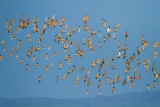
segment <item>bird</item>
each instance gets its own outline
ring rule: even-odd
[[[29,66],[30,65],[26,64],[26,72],[28,70]]]
[[[112,69],[115,69],[115,64],[113,64]]]
[[[103,39],[103,40],[105,44],[106,40],[105,35]]]
[[[117,28],[120,28],[119,24],[118,23]]]
[[[116,60],[115,59],[115,53],[112,58],[112,61]]]
[[[89,77],[87,84],[88,87],[91,83],[90,84],[90,79]]]
[[[61,60],[60,62],[59,69],[61,69],[62,65]]]
[[[134,76],[136,72],[136,66],[134,70]]]
[[[48,59],[48,54],[46,53],[45,61],[46,60]]]
[[[107,30],[108,33],[111,32],[110,26]]]
[[[87,76],[86,74],[84,81],[84,84],[87,80]]]
[[[101,36],[101,32],[99,31],[98,30],[99,38]]]
[[[82,28],[79,26],[78,25],[79,33]]]
[[[145,67],[146,64],[145,61],[144,59],[143,66]]]
[[[126,30],[125,37],[125,42],[127,40],[128,34]]]
[[[50,67],[54,68],[53,67],[53,61],[50,65]]]
[[[149,67],[147,63],[146,65],[146,70],[147,72]]]
[[[46,66],[45,69],[46,73],[48,69],[48,66]]]
[[[155,80],[154,82],[154,88],[155,88],[157,83],[156,82]]]
[[[4,46],[2,51],[5,52],[5,46]]]
[[[138,58],[138,67],[140,63],[140,58]]]
[[[41,80],[41,74],[38,79],[39,84]]]
[[[5,23],[6,27],[6,29],[9,23],[7,18],[7,21]]]
[[[65,79],[66,79],[66,75],[65,77],[66,74],[64,74],[62,78]]]
[[[38,69],[39,63],[36,63],[36,69]]]
[[[51,49],[52,45],[50,43],[49,47],[49,51]]]
[[[90,72],[88,68],[88,72],[87,72],[90,77]]]
[[[98,89],[101,85],[101,80],[99,80],[98,87]]]
[[[68,76],[70,73],[70,67],[68,70]]]
[[[98,96],[102,95],[101,94],[100,90],[99,89]]]
[[[106,70],[102,73],[103,77],[106,75]]]
[[[83,72],[84,68],[83,66],[81,69],[81,74]]]
[[[86,94],[88,94],[88,89],[86,89]]]
[[[155,62],[153,62],[152,68],[152,72],[155,67]]]
[[[2,40],[1,45],[4,46],[4,40]]]
[[[0,62],[2,59],[2,55],[0,55]]]
[[[124,86],[126,84],[126,80],[125,78],[122,85]]]
[[[56,54],[56,49],[53,54],[54,54],[55,57]]]
[[[78,85],[78,81],[76,81],[75,83],[76,87]]]
[[[22,63],[22,59],[20,59],[20,65]]]
[[[113,87],[112,90],[112,95],[115,89],[115,87]]]
[[[113,35],[113,39],[116,39],[115,32]]]
[[[99,40],[98,45],[100,49],[101,47],[100,41]]]
[[[59,76],[57,76],[57,78],[55,79],[57,79],[56,83],[58,83],[59,79]]]
[[[33,58],[33,62],[34,62],[36,58],[34,54]]]

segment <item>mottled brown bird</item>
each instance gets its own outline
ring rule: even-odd
[[[38,69],[39,63],[36,64],[36,69]]]
[[[48,66],[45,67],[45,72],[49,71],[48,70]]]
[[[88,89],[86,89],[86,94],[88,94]]]
[[[76,81],[75,83],[76,87],[78,85],[78,81]]]
[[[66,75],[65,77],[66,74],[64,74],[62,78],[65,79],[66,79]]]
[[[115,87],[113,87],[112,90],[112,95],[115,89]]]
[[[101,94],[100,90],[99,89],[98,96],[102,95]]]
[[[125,39],[126,40],[127,40],[128,34],[126,30]]]
[[[53,61],[50,65],[50,67],[54,68],[53,67]]]
[[[27,63],[26,68],[26,72],[28,70],[29,66]]]
[[[2,55],[0,55],[0,62],[2,59]]]
[[[150,88],[149,84],[147,84],[147,92],[148,92]]]
[[[62,65],[62,64],[60,60],[59,69],[61,69]]]
[[[157,82],[155,80],[154,83],[154,89],[156,86]]]
[[[60,82],[59,81],[59,76],[57,76],[57,78],[55,79],[57,79],[56,83]]]
[[[38,79],[39,84],[41,80],[41,74]]]

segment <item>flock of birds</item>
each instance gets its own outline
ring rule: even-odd
[[[59,70],[63,67],[62,63],[67,63],[70,65],[72,57],[80,57],[84,58],[85,53],[83,49],[82,50],[81,45],[87,45],[88,49],[93,52],[96,50],[92,43],[92,38],[96,37],[97,35],[100,39],[102,35],[101,31],[96,32],[96,29],[91,29],[87,24],[88,19],[87,14],[83,18],[83,25],[85,26],[74,26],[70,31],[67,24],[65,25],[66,20],[64,17],[58,22],[54,15],[50,19],[49,17],[44,20],[42,32],[39,28],[37,23],[38,21],[38,17],[37,17],[31,22],[30,22],[29,18],[25,21],[23,17],[23,14],[21,14],[19,26],[16,28],[17,34],[22,30],[20,29],[27,29],[27,28],[31,23],[32,25],[33,29],[33,33],[34,33],[41,37],[39,37],[38,42],[36,46],[32,46],[26,53],[26,57],[34,59],[33,60],[34,63],[36,59],[36,57],[35,53],[33,56],[34,51],[41,52],[40,49],[40,44],[44,50],[45,47],[46,49],[46,44],[42,42],[45,37],[44,35],[48,28],[54,29],[56,26],[60,26],[61,30],[62,31],[55,35],[54,41],[57,45],[62,44],[64,44],[63,49],[64,47],[64,53],[60,53],[65,55],[65,59],[63,60],[66,62],[60,61],[59,66]],[[111,61],[113,62],[118,59],[122,57],[122,59],[126,61],[126,67],[124,71],[124,79],[120,81],[120,75],[115,75],[114,78],[110,78],[106,76],[107,69],[109,66],[109,60],[107,59],[102,58],[94,59],[91,63],[92,68],[96,70],[97,72],[95,76],[94,76],[98,81],[98,88],[101,87],[102,83],[101,84],[101,79],[105,78],[106,80],[106,84],[108,84],[113,85],[112,91],[112,95],[113,94],[116,88],[114,84],[121,83],[122,83],[122,87],[128,83],[130,88],[132,87],[132,83],[136,80],[137,80],[141,79],[141,75],[137,73],[136,65],[135,67],[133,71],[133,76],[130,76],[128,73],[131,67],[131,65],[136,56],[137,58],[141,52],[148,47],[148,44],[146,40],[145,41],[143,36],[142,35],[141,44],[137,47],[137,51],[134,53],[129,57],[127,57],[127,48],[127,44],[126,42],[125,46],[121,46],[121,42],[119,40],[118,45],[117,54],[113,54],[113,57],[111,57]],[[117,31],[120,27],[119,23],[118,25],[113,28],[107,25],[106,19],[102,19],[102,26],[107,29],[107,36],[103,36],[103,40],[105,44],[110,38],[116,39],[116,35]],[[77,45],[75,39],[73,42],[69,42],[69,39],[77,32],[81,33],[81,29],[90,34],[87,40],[84,37],[82,44]],[[11,21],[7,20],[5,23],[6,28],[8,29],[8,33],[10,37],[11,40],[17,40],[17,39],[16,35],[13,35],[13,31],[12,27],[15,22],[16,19],[13,17]],[[22,58],[19,58],[19,50],[24,41],[20,40],[19,39],[19,43],[15,50],[13,46],[9,54],[10,58],[16,50],[16,59],[18,59],[20,64],[22,64],[23,60]],[[157,71],[156,69],[155,62],[153,62],[152,67],[154,88],[155,88],[158,80],[159,80],[160,76]],[[72,67],[68,69],[66,73],[61,77],[57,75],[56,82],[58,83],[60,79],[66,79],[67,73],[68,75],[76,70],[76,65],[73,65]],[[142,63],[147,72],[149,68],[148,62],[149,64],[150,62],[150,56],[149,58],[148,56],[147,61],[141,61],[139,57],[137,63],[139,67]],[[86,83],[88,87],[91,83],[90,76],[92,73],[88,68],[87,74],[84,78],[84,83]],[[157,42],[153,42],[153,46],[155,49],[154,54],[154,58],[155,58],[159,55],[158,53],[158,49],[159,41],[155,41]],[[72,56],[68,53],[67,54],[68,49],[73,46],[77,46],[77,49],[73,51],[75,52],[75,56]],[[5,40],[1,40],[1,44],[3,49],[2,51],[4,52],[6,51]],[[31,43],[31,33],[29,33],[25,36],[29,43]],[[53,63],[51,63],[50,66],[45,66],[45,72],[47,72],[49,67],[53,68]],[[77,86],[80,79],[79,78],[79,74],[76,79],[75,85]],[[150,87],[149,83],[145,86],[148,93]],[[83,73],[87,68],[81,67],[81,73]],[[127,41],[128,35],[126,31],[124,39]],[[45,60],[47,60],[49,56],[46,52],[45,56]],[[27,63],[26,66],[26,72],[29,68],[29,63]],[[41,75],[39,75],[38,80],[39,84],[41,81]],[[50,44],[48,48],[48,50],[52,50],[50,49],[54,47]],[[110,65],[112,69],[115,69],[115,63],[112,65]],[[101,45],[100,40],[97,45],[101,49]],[[0,61],[2,61],[4,56],[0,55],[0,56]],[[36,64],[36,69],[38,69],[39,65],[38,61]],[[87,95],[89,91],[88,88],[85,90]],[[101,90],[99,90],[98,95],[99,97],[101,94]],[[54,57],[56,54],[56,49],[53,53]],[[113,36],[111,36],[111,32],[113,32]],[[101,68],[105,68],[104,72]]]

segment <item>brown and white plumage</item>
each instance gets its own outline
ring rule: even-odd
[[[101,91],[99,89],[98,96],[100,96],[101,95]]]
[[[147,92],[148,92],[150,88],[149,84],[147,84]]]
[[[38,79],[39,84],[41,80],[41,74]]]

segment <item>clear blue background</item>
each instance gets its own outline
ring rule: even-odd
[[[5,41],[6,53],[0,51],[0,54],[4,57],[0,63],[0,97],[14,98],[29,97],[42,97],[65,98],[93,97],[98,95],[98,81],[94,77],[97,71],[91,68],[91,64],[92,60],[96,60],[100,57],[109,59],[109,64],[110,66],[107,70],[107,75],[102,80],[102,85],[100,88],[102,95],[112,95],[111,92],[112,86],[105,84],[105,79],[107,76],[113,78],[114,75],[121,75],[121,82],[115,85],[116,89],[114,94],[119,94],[131,92],[146,92],[147,83],[149,83],[151,87],[150,91],[156,91],[160,89],[159,81],[157,83],[157,87],[153,89],[153,74],[151,71],[152,62],[155,61],[157,70],[159,73],[160,68],[158,64],[160,63],[159,58],[155,59],[153,57],[154,48],[152,42],[160,39],[159,35],[160,33],[159,27],[160,23],[159,7],[160,1],[158,0],[113,0],[62,0],[26,0],[28,1],[20,0],[1,0],[0,7],[0,40],[4,39]],[[68,76],[66,75],[66,80],[61,79],[57,85],[56,82],[56,78],[58,74],[61,78],[65,72],[66,74],[69,67],[69,65],[64,60],[65,55],[64,53],[63,44],[58,45],[54,41],[54,36],[61,31],[61,27],[58,26],[54,29],[47,29],[44,35],[44,38],[41,44],[41,52],[34,52],[30,59],[26,55],[28,49],[37,44],[37,39],[39,38],[36,34],[32,34],[32,25],[30,23],[26,30],[21,30],[19,34],[17,35],[16,30],[20,21],[19,20],[22,12],[24,16],[24,20],[30,18],[30,22],[38,16],[38,24],[42,33],[43,22],[46,17],[50,17],[54,14],[56,19],[61,20],[63,15],[66,19],[65,24],[68,24],[70,31],[74,25],[77,31],[78,26],[83,26],[82,20],[86,13],[88,14],[88,24],[91,28],[102,32],[102,37],[98,38],[98,36],[93,38],[93,44],[96,48],[93,54],[87,47],[82,45],[83,38],[88,38],[91,33],[80,32],[76,32],[69,41],[76,40],[76,46],[68,49],[68,53],[71,54],[71,63],[70,68],[74,65],[76,65],[76,70]],[[127,43],[128,44],[127,57],[128,58],[135,52],[137,47],[141,42],[142,34],[148,42],[148,49],[140,53],[141,62],[149,57],[151,58],[151,62],[149,64],[149,71],[146,73],[144,66],[137,67],[137,73],[141,74],[141,78],[138,82],[136,79],[131,90],[128,84],[122,88],[122,82],[124,79],[125,61],[122,57],[114,62],[110,61],[113,54],[117,54],[118,41],[120,40],[123,46]],[[120,28],[117,32],[116,37],[117,39],[110,38],[104,45],[103,40],[103,36],[107,36],[107,28],[102,28],[102,21],[103,17],[107,20],[107,24],[114,28],[119,22]],[[13,16],[16,19],[12,29],[14,36],[16,35],[17,37],[17,41],[13,40],[11,41],[9,36],[5,27],[5,22],[8,18],[10,22]],[[21,66],[15,57],[16,51],[10,59],[9,57],[9,53],[12,47],[16,47],[19,43],[19,38],[23,42],[20,48],[19,57],[23,59]],[[85,58],[83,59],[79,57],[75,59],[75,50],[78,44],[82,44],[79,46],[85,51]],[[91,72],[91,86],[89,87],[82,82],[89,68]],[[128,72],[133,77],[133,69],[137,64],[137,56],[131,66],[133,68]],[[30,44],[25,37],[29,32],[31,33],[32,43]],[[54,69],[49,67],[47,74],[44,69],[46,65],[50,66],[51,61],[53,63]],[[77,88],[74,84],[78,75],[81,77]],[[124,39],[124,35],[127,30],[129,36],[126,43]],[[115,70],[110,70],[113,63],[117,64]],[[41,84],[38,83],[38,78],[41,73],[42,79]],[[46,43],[46,49],[42,51],[42,43]],[[82,67],[86,68],[82,75],[80,72],[80,68]],[[63,65],[61,70],[58,69],[60,60]],[[102,48],[98,49],[98,41],[101,41]],[[32,59],[33,55],[36,55],[36,60],[33,64]],[[48,53],[49,57],[47,61],[45,61],[45,54]],[[89,88],[89,94],[85,95],[85,89]],[[36,69],[36,64],[38,61],[40,65],[37,71]],[[27,63],[29,63],[29,68],[26,72],[25,68]],[[53,57],[53,51],[57,50],[57,55]],[[49,44],[52,44],[52,49],[48,51]],[[0,46],[0,50],[3,50],[2,46]],[[102,71],[104,71],[105,65],[104,67]]]

